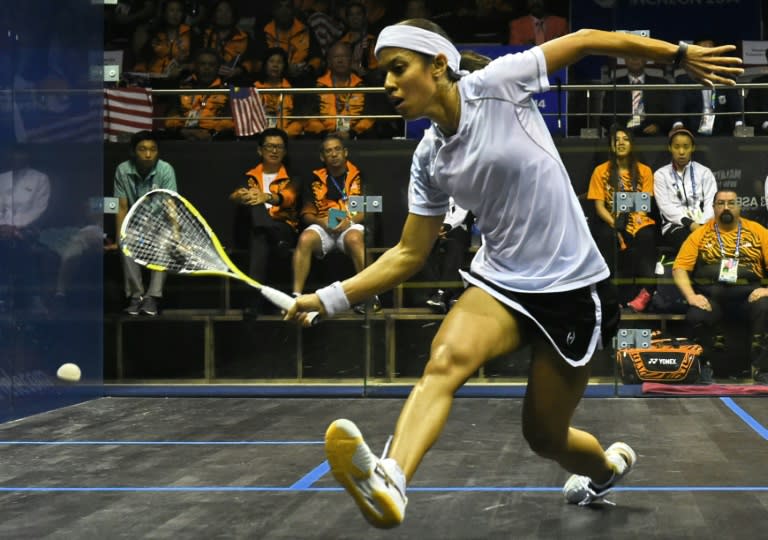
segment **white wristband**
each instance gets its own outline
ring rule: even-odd
[[[326,312],[329,317],[350,309],[351,305],[343,289],[341,282],[337,281],[328,286],[315,291],[324,307]]]

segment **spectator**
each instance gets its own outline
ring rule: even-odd
[[[672,128],[684,126],[690,131],[706,136],[713,135],[729,135],[733,133],[737,121],[741,121],[739,116],[726,113],[738,113],[741,109],[740,97],[737,90],[729,87],[711,88],[702,89],[678,91],[673,93],[674,112],[684,116],[677,118]],[[677,84],[694,84],[693,80],[686,72],[674,78]],[[716,46],[715,42],[709,39],[695,41],[696,45],[708,47]]]
[[[294,102],[292,94],[288,93],[284,94],[264,93],[260,94],[266,113],[268,115],[269,127],[276,127],[286,132],[288,136],[294,137],[302,134],[304,127],[304,121],[287,118],[293,114]],[[291,84],[284,76],[288,63],[288,55],[281,47],[274,47],[266,50],[262,64],[262,69],[253,85],[258,89],[269,88],[291,88]]]
[[[378,35],[382,28],[397,21],[398,16],[391,8],[391,2],[387,0],[361,0],[366,12],[368,31],[374,35]]]
[[[302,19],[310,28],[319,46],[323,56],[327,54],[328,48],[340,38],[344,33],[344,23],[330,14],[329,2],[326,0],[310,0],[302,2],[296,0],[294,3],[297,10],[300,11]]]
[[[745,102],[745,110],[753,112],[748,115],[748,123],[754,127],[756,134],[763,135],[768,135],[768,89],[761,89],[754,88],[750,89]],[[759,83],[763,84],[768,83],[768,73],[757,77],[750,82],[755,83]],[[768,65],[768,48],[765,49],[766,62]]]
[[[713,199],[717,189],[716,180],[711,169],[691,159],[696,146],[693,133],[684,128],[676,128],[670,132],[668,149],[671,155],[671,163],[656,170],[654,174],[654,194],[662,219],[662,240],[676,253],[688,235],[713,217]]]
[[[306,228],[299,237],[293,260],[294,282],[293,289],[295,296],[302,293],[311,268],[312,256],[321,259],[334,250],[339,250],[350,257],[357,273],[361,272],[365,265],[364,212],[350,212],[347,202],[350,196],[362,196],[362,182],[360,170],[348,158],[348,151],[345,145],[343,136],[333,133],[326,136],[321,144],[320,158],[324,166],[314,171],[310,185],[310,192],[306,193],[301,216]],[[365,313],[365,304],[358,304],[354,309],[359,313]],[[380,303],[376,297],[373,304],[374,310],[380,309]]]
[[[529,14],[512,20],[509,24],[509,45],[538,45],[568,33],[568,23],[565,18],[549,13],[546,0],[527,0],[527,6]]]
[[[221,138],[232,134],[234,128],[229,105],[229,97],[225,94],[186,94],[177,96],[176,104],[168,113],[169,117],[177,117],[166,120],[166,127],[177,131],[182,138],[189,140],[209,140],[213,137]],[[195,54],[194,72],[180,87],[185,88],[206,89],[225,88],[218,75],[220,60],[215,50],[207,49],[201,49]]]
[[[346,94],[340,93],[323,93],[318,95],[318,114],[330,118],[320,119],[309,119],[305,124],[305,133],[317,135],[334,132],[345,138],[356,137],[366,132],[374,125],[374,120],[367,118],[349,118],[362,116],[365,106],[365,95],[361,93],[350,92]],[[328,56],[329,70],[321,77],[317,79],[317,88],[346,87],[352,88],[362,86],[364,81],[351,71],[352,54],[349,44],[339,41],[330,48]]]
[[[190,58],[192,32],[190,26],[182,23],[185,17],[183,0],[165,0],[162,9],[162,18],[155,28],[151,29],[148,46],[142,47],[142,59],[134,66],[134,71],[163,75],[170,79],[177,79],[184,69],[190,69],[188,62]]]
[[[114,180],[114,196],[119,199],[119,206],[116,218],[116,230],[118,234],[130,206],[136,203],[139,198],[151,190],[161,188],[176,191],[177,187],[175,172],[170,164],[160,159],[157,140],[154,134],[148,131],[141,131],[132,135],[130,142],[130,159],[119,164],[116,170]],[[158,315],[159,301],[163,295],[163,289],[166,276],[164,272],[150,271],[151,276],[148,290],[144,288],[141,266],[122,253],[125,294],[128,300],[128,305],[124,311],[130,315],[144,314],[152,316]]]
[[[768,334],[768,288],[759,285],[768,273],[768,230],[756,222],[741,217],[737,193],[729,189],[721,189],[714,196],[713,217],[687,237],[676,258],[673,269],[674,281],[690,306],[686,318],[692,326],[693,334],[707,352],[710,344],[716,348],[724,346],[720,338],[711,338],[723,335],[721,324],[726,320],[741,320],[749,325],[752,338],[750,358],[756,382],[768,383],[768,363],[765,352],[765,341]],[[711,370],[704,379],[711,381]]]
[[[659,91],[634,90],[630,92],[625,91],[606,92],[603,101],[603,124],[607,127],[615,122],[624,127],[630,128],[635,136],[651,136],[658,135],[666,131],[667,122],[663,116],[659,116],[671,108],[666,105],[672,98],[672,94]],[[649,75],[645,73],[646,59],[638,57],[626,57],[625,61],[628,71],[628,75],[615,78],[615,84],[619,85],[636,84],[666,84],[666,79]],[[615,113],[615,118],[610,114]]]
[[[361,2],[354,0],[346,4],[344,11],[348,32],[339,40],[349,44],[352,52],[351,70],[358,76],[365,79],[369,72],[378,68],[378,62],[373,52],[376,40],[375,36],[368,32],[365,7]]]
[[[641,283],[630,285],[630,291],[626,298],[633,298],[626,303],[633,311],[640,312],[645,310],[652,296],[653,289],[650,284],[654,280],[656,224],[647,212],[618,212],[614,206],[614,197],[617,192],[643,192],[653,195],[653,172],[647,165],[639,162],[634,152],[632,134],[625,128],[613,127],[610,140],[610,159],[595,168],[591,177],[587,198],[594,201],[597,218],[591,224],[592,233],[600,251],[614,274],[625,274]]]
[[[311,87],[315,78],[321,73],[322,60],[320,47],[307,26],[295,17],[291,0],[273,0],[272,5],[273,18],[264,28],[266,43],[267,48],[279,47],[284,49],[288,55],[288,78],[293,85],[301,87]]]
[[[278,128],[269,128],[260,133],[258,152],[262,162],[246,172],[246,186],[238,188],[229,196],[232,200],[247,207],[249,215],[249,274],[256,280],[264,283],[267,279],[268,262],[276,257],[286,259],[290,258],[290,251],[296,244],[298,221],[297,203],[300,191],[296,181],[289,176],[285,163],[288,153],[288,135]],[[271,305],[258,294],[250,304],[255,307],[255,313],[262,312]],[[246,313],[254,314],[253,308],[248,307]]]
[[[473,220],[472,215],[466,210],[457,205],[451,196],[449,204],[449,210],[446,215],[437,239],[421,273],[425,280],[442,282],[461,281],[459,270],[463,265],[467,255],[470,244],[470,232],[468,228]],[[459,296],[461,289],[450,289],[441,287],[436,289],[426,301],[427,306],[436,313],[446,313]]]
[[[119,0],[117,5],[104,5],[105,29],[105,41],[107,49],[125,49],[124,66],[133,66],[140,55],[140,52],[149,39],[149,22],[155,14],[157,0]]]
[[[212,10],[212,24],[203,32],[201,47],[216,50],[222,62],[219,71],[219,76],[226,82],[241,82],[251,74],[257,72],[261,67],[254,60],[258,52],[256,48],[257,43],[253,42],[247,33],[236,26],[239,17],[233,0],[217,0]]]
[[[8,153],[8,161],[0,165],[0,214],[0,270],[0,313],[6,312],[15,307],[29,310],[30,314],[43,315],[48,313],[42,298],[44,294],[42,257],[43,247],[39,241],[39,224],[47,209],[50,201],[51,187],[48,175],[30,165],[30,154],[20,146],[13,146]]]

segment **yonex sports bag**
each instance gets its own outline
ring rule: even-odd
[[[662,383],[693,383],[697,381],[701,373],[700,358],[703,352],[702,347],[687,338],[670,338],[654,337],[651,341],[651,347],[646,349],[638,348],[617,349],[616,358],[620,377],[625,384],[637,384],[648,381]]]

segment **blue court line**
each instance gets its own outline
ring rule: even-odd
[[[330,467],[328,461],[326,460],[292,485],[289,489],[302,490],[309,488],[320,478],[330,471]]]
[[[97,493],[110,492],[134,492],[138,493],[151,492],[274,492],[343,492],[341,487],[311,487],[298,489],[290,487],[250,486],[119,486],[85,487],[70,486],[56,487],[34,486],[0,486],[0,492],[93,492]],[[768,486],[636,486],[632,487],[615,487],[613,492],[634,492],[638,493],[651,492],[768,492]],[[449,492],[470,493],[495,492],[524,493],[561,492],[562,486],[548,487],[527,486],[515,487],[500,487],[484,486],[460,487],[447,486],[449,487],[412,487],[407,489],[409,493],[417,492],[426,493],[445,493]]]
[[[275,440],[253,441],[111,441],[107,440],[99,441],[95,440],[93,441],[85,440],[81,441],[75,440],[53,441],[32,441],[14,440],[6,441],[0,440],[0,446],[5,445],[51,445],[55,446],[62,445],[124,445],[128,446],[135,445],[191,445],[195,446],[202,445],[266,445],[323,445],[324,441],[285,441]]]
[[[729,397],[721,397],[721,401],[751,428],[761,436],[764,440],[768,440],[768,430],[763,426],[743,409],[735,403],[733,399]]]

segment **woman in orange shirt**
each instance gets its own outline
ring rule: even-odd
[[[177,78],[181,73],[183,69],[189,69],[191,30],[189,26],[181,23],[184,18],[184,3],[180,0],[168,0],[165,4],[162,12],[164,17],[156,29],[150,32],[151,38],[142,55],[145,58],[134,67],[134,71],[165,75],[170,78]]]
[[[293,96],[289,93],[261,93],[260,97],[264,105],[265,111],[268,116],[269,127],[276,127],[283,130],[292,137],[302,134],[304,127],[303,121],[286,118],[293,114]],[[288,56],[285,50],[279,47],[274,47],[267,50],[263,58],[262,68],[257,79],[253,84],[257,89],[272,88],[291,88],[291,83],[284,77],[288,64]]]
[[[611,155],[609,160],[597,166],[594,170],[589,184],[588,199],[595,202],[596,219],[590,227],[599,249],[615,276],[617,272],[633,279],[634,283],[629,285],[626,305],[638,312],[644,311],[652,297],[656,256],[656,233],[655,222],[647,212],[617,212],[614,207],[614,195],[616,191],[633,192],[644,192],[653,197],[653,171],[646,165],[639,162],[634,152],[631,132],[619,127],[611,129],[610,146]]]

